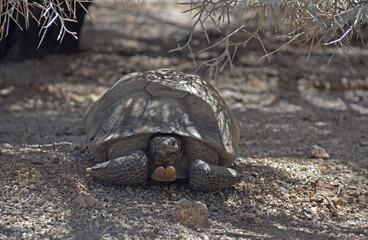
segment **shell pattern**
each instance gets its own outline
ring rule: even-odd
[[[214,149],[220,157],[224,166],[231,164],[235,159],[238,151],[239,139],[239,123],[224,101],[211,85],[196,75],[187,74],[168,69],[160,69],[141,73],[132,73],[127,75],[114,84],[99,100],[94,103],[85,116],[85,128],[90,152],[100,161],[106,160],[106,152],[109,146],[114,143],[127,141],[134,147],[143,149],[148,146],[149,136],[158,133],[176,134],[182,136],[187,143],[197,144],[198,142]]]

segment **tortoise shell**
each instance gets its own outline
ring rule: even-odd
[[[181,136],[187,146],[200,144],[215,151],[219,157],[219,165],[228,166],[234,161],[237,155],[239,143],[239,123],[224,101],[213,87],[197,75],[187,74],[168,69],[159,69],[140,73],[132,73],[125,76],[118,81],[98,100],[89,109],[84,120],[87,139],[90,152],[98,161],[106,161],[109,147],[117,142],[130,149],[148,149],[150,137],[157,133],[168,134],[175,134]]]

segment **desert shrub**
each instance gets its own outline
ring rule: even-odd
[[[280,49],[281,47],[271,52],[267,52],[266,48],[262,41],[261,34],[264,29],[272,27],[275,34],[281,37],[286,38],[285,45],[295,42],[300,42],[303,44],[309,44],[309,57],[313,47],[334,46],[337,48],[344,48],[350,45],[350,40],[354,37],[360,38],[364,47],[365,46],[364,39],[362,37],[362,31],[367,29],[368,9],[368,1],[335,0],[331,1],[321,0],[259,0],[255,1],[247,0],[220,0],[216,1],[210,0],[200,0],[187,3],[188,9],[186,12],[190,12],[193,16],[193,25],[191,30],[187,35],[183,37],[184,41],[178,46],[177,50],[189,49],[194,61],[197,54],[215,48],[222,47],[222,53],[215,57],[202,62],[199,66],[208,66],[212,72],[222,71],[225,66],[229,65],[231,70],[234,71],[233,59],[239,47],[244,47],[253,39],[257,40],[263,49],[266,57]],[[191,46],[193,34],[196,30],[201,31],[206,36],[209,46],[194,53]],[[211,43],[207,33],[208,29],[212,29],[215,28],[224,36],[218,41]],[[241,35],[240,39],[237,35]]]
[[[362,30],[366,30],[368,13],[368,1],[364,0],[255,0],[192,0],[183,3],[188,9],[182,13],[193,14],[193,25],[189,32],[179,40],[178,50],[188,49],[195,63],[196,55],[214,48],[223,49],[218,56],[202,62],[198,67],[205,66],[209,67],[212,72],[222,71],[226,65],[234,71],[233,59],[239,47],[245,46],[253,39],[258,40],[265,53],[265,57],[274,52],[267,52],[260,34],[266,26],[272,26],[275,33],[287,38],[285,45],[298,41],[309,45],[310,54],[314,46],[320,46],[332,45],[338,48],[348,46],[352,37],[360,37]],[[60,24],[60,31],[57,38],[60,42],[67,33],[77,38],[76,33],[68,29],[66,22],[76,21],[76,5],[83,7],[82,3],[91,2],[91,0],[46,0],[40,1],[14,0],[1,1],[0,40],[6,36],[9,30],[9,25],[11,21],[17,22],[19,27],[27,29],[30,18],[35,19],[40,27],[40,44],[49,27],[57,22]],[[192,44],[193,34],[199,31],[205,34],[209,46],[197,51],[193,51]],[[216,29],[222,36],[220,40],[211,43],[208,29]],[[32,15],[31,8],[39,8],[43,12],[37,17]],[[242,35],[241,40],[234,40],[237,35]],[[248,26],[252,24],[257,26],[251,30]],[[25,23],[19,24],[20,19]]]
[[[36,21],[40,27],[40,44],[41,44],[49,28],[57,22],[60,23],[60,31],[57,40],[63,41],[62,40],[67,33],[77,39],[77,33],[68,29],[66,22],[73,22],[77,21],[77,15],[76,10],[78,6],[82,7],[87,13],[87,10],[82,3],[88,3],[93,1],[91,0],[68,0],[64,1],[54,0],[32,1],[24,0],[0,0],[0,11],[1,15],[0,22],[0,40],[7,36],[12,21],[16,23],[21,30],[27,30],[29,26],[30,18]],[[40,9],[41,13],[38,16],[34,15],[32,9]]]

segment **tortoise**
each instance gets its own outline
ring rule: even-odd
[[[201,191],[215,191],[228,188],[240,181],[242,175],[236,170],[230,167],[237,156],[240,134],[239,123],[224,101],[213,87],[198,76],[167,69],[159,69],[145,72],[137,72],[126,75],[118,81],[99,99],[88,110],[84,119],[86,136],[90,153],[101,163],[85,170],[95,178],[111,183],[129,185],[144,184],[150,178],[156,181],[170,182],[180,179],[188,179],[189,184],[193,189]]]

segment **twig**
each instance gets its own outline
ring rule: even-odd
[[[318,194],[316,195],[322,197],[326,199],[329,205],[329,208],[332,213],[333,216],[338,216],[338,211],[331,199],[326,196],[323,194]]]

